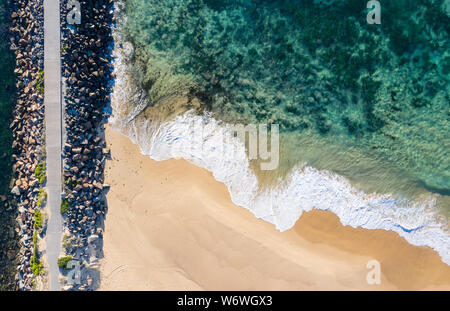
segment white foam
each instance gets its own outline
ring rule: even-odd
[[[117,76],[112,102],[114,116],[110,120],[111,124],[138,145],[143,153],[158,161],[174,158],[182,158],[213,173],[215,179],[226,185],[234,203],[251,211],[255,216],[273,224],[281,231],[290,229],[301,216],[303,212],[314,209],[331,211],[338,216],[342,224],[369,229],[384,229],[396,232],[413,245],[427,246],[438,252],[444,262],[450,266],[450,233],[445,229],[446,224],[438,221],[435,205],[435,198],[431,195],[421,201],[414,202],[395,199],[391,195],[367,194],[357,189],[345,178],[331,172],[317,169],[307,166],[293,170],[283,184],[275,188],[259,192],[258,182],[249,165],[244,145],[233,136],[228,125],[222,124],[208,115],[196,116],[187,113],[163,124],[155,124],[150,121],[137,118],[129,123],[125,102],[142,100],[143,96],[137,95],[129,99],[130,94],[140,94],[138,90],[127,81],[123,54],[116,48],[116,63],[115,68]]]

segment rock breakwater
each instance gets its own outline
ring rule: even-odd
[[[95,290],[98,284],[98,259],[102,257],[102,244],[103,222],[107,208],[104,194],[108,188],[104,183],[104,164],[109,155],[104,138],[104,125],[108,116],[113,66],[111,59],[113,44],[111,28],[114,21],[113,0],[103,0],[99,1],[80,1],[81,15],[81,23],[72,25],[67,23],[67,1],[61,1],[62,53],[62,72],[65,88],[65,142],[63,146],[64,160],[64,175],[65,192],[61,211],[64,217],[65,232],[63,238],[64,254],[77,262],[75,266],[79,269],[76,282],[66,281],[63,290]],[[64,275],[66,270],[62,269]]]
[[[44,121],[43,62],[44,58],[43,39],[43,1],[17,0],[14,4],[14,10],[11,15],[12,25],[10,29],[10,45],[15,54],[16,60],[15,72],[17,93],[13,110],[13,120],[10,126],[14,140],[12,145],[13,153],[13,182],[11,190],[18,212],[16,232],[20,234],[20,251],[18,255],[18,263],[16,279],[18,290],[31,290],[37,286],[38,277],[44,273],[43,264],[38,244],[45,233],[45,218],[41,211],[45,198],[45,172]]]

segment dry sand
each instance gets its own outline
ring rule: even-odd
[[[437,253],[428,248],[412,246],[394,232],[358,229],[343,226],[333,213],[316,211],[304,214],[292,230],[280,233],[270,224],[258,219],[246,210],[233,204],[225,185],[216,181],[210,173],[183,160],[154,161],[140,153],[139,149],[127,138],[108,127],[105,134],[113,157],[106,167],[106,183],[112,186],[107,196],[109,206],[105,224],[104,243],[104,256],[101,267],[101,290],[328,290],[352,290],[437,289],[450,290],[450,267],[443,263]],[[381,285],[369,285],[365,279],[369,269],[365,266],[372,258],[381,262]]]

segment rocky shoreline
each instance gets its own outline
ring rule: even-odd
[[[64,159],[64,169],[63,174],[65,186],[61,213],[63,214],[65,232],[63,238],[64,258],[75,260],[79,268],[78,281],[73,284],[64,279],[62,289],[67,290],[95,290],[99,284],[98,259],[103,257],[102,250],[102,242],[104,219],[107,209],[105,194],[108,188],[104,183],[104,171],[105,161],[109,156],[104,137],[104,126],[109,115],[108,110],[112,88],[112,76],[113,68],[111,57],[113,46],[112,30],[114,7],[114,0],[101,0],[94,3],[90,1],[80,1],[81,13],[81,24],[68,25],[66,18],[68,13],[65,0],[61,2],[62,56],[62,72],[65,88],[65,142],[63,147]],[[61,268],[63,275],[67,276],[68,270]]]
[[[17,0],[14,4],[14,10],[11,16],[12,21],[10,43],[16,57],[16,67],[14,71],[16,75],[16,87],[17,93],[13,110],[13,120],[10,126],[14,140],[12,145],[13,153],[13,183],[11,193],[18,212],[16,233],[20,234],[20,248],[16,278],[16,290],[31,290],[37,286],[37,278],[45,273],[38,244],[45,235],[45,215],[41,209],[44,205],[45,197],[45,149],[44,118],[43,63],[44,59],[43,36],[43,1]]]

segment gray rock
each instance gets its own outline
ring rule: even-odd
[[[17,196],[20,196],[20,190],[18,186],[14,186],[12,190],[11,189],[11,194],[13,194]]]
[[[91,244],[97,242],[99,238],[99,236],[94,234],[94,235],[89,236],[88,239],[88,244]]]

